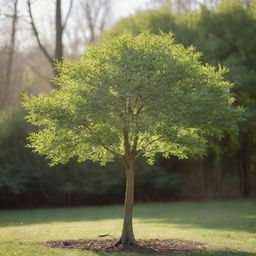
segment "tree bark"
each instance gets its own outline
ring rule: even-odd
[[[7,58],[7,62],[6,67],[7,65],[5,77],[4,86],[2,93],[1,102],[1,108],[4,108],[6,102],[9,95],[10,89],[11,76],[13,65],[14,54],[15,50],[16,36],[16,29],[18,18],[18,0],[15,0],[13,4],[13,13],[11,16],[12,20],[11,27],[11,33],[10,42],[8,48]]]
[[[242,139],[242,145],[240,155],[241,153],[241,167],[240,171],[241,171],[242,185],[242,190],[243,196],[248,196],[250,193],[250,182],[251,164],[251,151],[250,138],[248,133],[244,133],[241,135]]]
[[[63,54],[63,49],[62,34],[63,30],[62,25],[62,19],[61,4],[61,0],[56,0],[56,17],[55,15],[56,21],[55,19],[56,25],[56,38],[55,55],[55,59],[58,59],[56,60],[61,61]]]
[[[133,231],[133,225],[132,220],[133,214],[134,194],[134,160],[128,160],[125,165],[126,181],[126,189],[124,207],[124,217],[122,234],[116,245],[120,245],[120,244],[124,246],[129,245],[135,245],[136,243]]]
[[[31,23],[32,28],[37,41],[39,47],[49,62],[53,69],[54,76],[58,75],[58,71],[55,68],[55,64],[53,59],[55,59],[60,62],[62,61],[63,51],[64,53],[63,38],[63,32],[65,28],[71,12],[73,4],[73,0],[70,0],[70,4],[64,23],[62,21],[62,0],[54,0],[56,1],[55,14],[55,47],[54,56],[51,55],[44,46],[41,41],[39,35],[33,16],[32,10],[31,7],[31,0],[27,0],[27,4]],[[49,83],[54,87],[55,87],[53,83]]]

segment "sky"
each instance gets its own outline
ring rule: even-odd
[[[149,2],[149,0],[114,0],[114,2],[116,2],[113,6],[113,12],[115,16],[116,19],[120,19],[119,18],[128,16],[135,12],[138,9],[142,8],[142,9],[146,8]]]
[[[113,3],[112,8],[113,15],[114,20],[117,20],[123,17],[126,17],[130,15],[136,11],[136,10],[141,9],[147,8],[147,7],[151,1],[149,0],[112,0]],[[49,11],[50,6],[55,2],[52,0],[37,0],[34,5],[35,10],[38,14],[40,16],[45,16]],[[62,0],[63,2],[64,11],[68,8],[69,2],[71,0]],[[26,8],[26,3],[25,1],[21,4]]]

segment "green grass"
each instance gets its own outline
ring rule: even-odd
[[[251,256],[256,255],[256,200],[240,200],[238,201],[183,202],[173,203],[161,203],[137,204],[135,208],[134,227],[135,234],[137,238],[164,238],[183,239],[207,242],[209,248],[205,252],[181,253],[177,256],[193,255],[202,256]],[[82,252],[75,250],[48,249],[41,246],[36,245],[37,242],[56,239],[96,238],[100,234],[109,233],[115,237],[119,237],[122,221],[122,206],[105,206],[101,207],[90,207],[68,208],[15,210],[0,211],[0,256],[86,256],[109,255],[105,253]],[[110,254],[117,256],[123,254]]]

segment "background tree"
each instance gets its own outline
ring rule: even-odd
[[[203,160],[197,161],[197,160],[185,162],[179,165],[180,173],[184,172],[184,180],[187,179],[185,187],[187,191],[197,190],[197,187],[202,187],[198,197],[209,195],[208,196],[220,197],[227,193],[233,196],[246,196],[255,194],[256,175],[255,166],[256,160],[255,155],[256,135],[255,123],[256,109],[255,80],[256,64],[254,60],[255,52],[254,42],[256,41],[255,25],[256,11],[254,1],[237,0],[224,0],[220,1],[205,1],[205,5],[196,12],[176,15],[165,8],[140,12],[130,17],[121,20],[111,29],[102,34],[102,38],[111,38],[120,34],[124,31],[128,31],[134,34],[138,34],[141,28],[149,30],[152,33],[158,34],[162,31],[167,32],[173,32],[176,40],[181,43],[187,46],[192,45],[196,47],[199,51],[203,52],[201,59],[204,63],[209,63],[213,65],[220,63],[228,67],[229,71],[224,77],[237,85],[231,90],[236,96],[238,103],[246,107],[247,121],[240,126],[241,133],[237,135],[226,134],[224,139],[221,143],[213,140],[210,142],[209,157]],[[189,186],[196,183],[191,181],[195,176],[195,172],[198,172],[196,186],[195,188]],[[170,168],[177,159],[170,159],[169,164],[165,163],[166,168]],[[228,187],[231,192],[226,192]],[[231,187],[237,187],[232,191]],[[216,2],[210,6],[210,3]],[[222,189],[223,193],[219,193]]]
[[[231,106],[233,100],[229,92],[231,84],[223,79],[224,69],[220,67],[218,71],[209,65],[203,66],[198,60],[200,55],[191,48],[186,49],[181,45],[175,44],[170,35],[151,35],[147,33],[143,33],[135,37],[125,34],[98,47],[91,46],[76,62],[64,61],[63,65],[58,65],[60,76],[55,78],[55,83],[61,87],[53,92],[52,97],[26,97],[25,106],[29,113],[28,120],[35,125],[44,126],[37,132],[30,135],[31,146],[36,152],[46,155],[51,160],[52,164],[65,163],[71,158],[76,157],[80,163],[88,159],[104,164],[113,160],[119,160],[125,168],[126,180],[126,192],[125,196],[123,229],[121,237],[117,244],[135,244],[132,223],[132,212],[134,200],[134,164],[137,158],[141,155],[145,156],[149,163],[153,162],[156,153],[161,153],[165,158],[174,155],[184,159],[190,155],[203,155],[206,144],[207,137],[211,135],[221,136],[222,130],[236,128],[236,121],[239,117],[241,111]]]
[[[111,8],[111,0],[89,0],[85,1],[80,1],[81,9],[85,20],[86,22],[86,26],[89,30],[84,32],[86,33],[85,37],[91,43],[95,43],[97,37],[105,28],[107,24],[107,19],[109,19],[110,12]]]
[[[18,4],[18,0],[14,0],[13,3],[13,14],[10,16],[12,20],[11,31],[10,44],[9,42],[8,53],[7,62],[6,75],[5,82],[6,92],[9,90],[11,74],[13,62],[14,53],[15,49],[16,33],[16,29],[18,17],[18,7],[17,9]],[[7,94],[5,94],[2,100],[5,101]]]
[[[39,47],[53,68],[54,74],[57,75],[56,71],[54,68],[54,60],[55,58],[58,62],[62,60],[63,52],[63,33],[70,15],[72,9],[73,1],[74,0],[70,0],[70,5],[64,21],[63,20],[62,15],[62,11],[61,7],[62,5],[62,1],[60,0],[56,0],[55,13],[55,51],[53,56],[51,56],[51,55],[41,41],[38,30],[35,23],[32,11],[31,4],[31,0],[27,0],[28,14],[29,12],[30,21],[32,29]]]
[[[4,78],[0,86],[1,90],[0,89],[1,94],[0,101],[1,99],[0,108],[1,109],[5,108],[7,98],[8,98],[10,91],[11,74],[13,66],[13,62],[15,50],[16,42],[16,34],[18,19],[18,0],[14,0],[10,2],[12,3],[5,3],[5,4],[7,8],[7,13],[2,13],[1,15],[11,20],[10,38],[8,40],[6,47],[7,56],[6,57],[6,66],[5,71]]]

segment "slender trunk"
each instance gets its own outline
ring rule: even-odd
[[[10,86],[11,76],[13,64],[13,59],[15,50],[16,34],[16,29],[18,17],[18,0],[15,0],[13,8],[14,8],[12,18],[11,34],[10,43],[8,48],[7,63],[6,73],[5,77],[4,86],[5,87],[2,93],[2,100],[1,98],[2,104],[3,106],[0,107],[3,107],[4,106],[10,91]]]
[[[242,159],[241,160],[242,164],[242,168],[243,186],[243,196],[248,196],[250,193],[250,178],[251,160],[251,151],[249,135],[247,134],[246,133],[243,137],[242,155]]]
[[[243,196],[247,196],[250,194],[251,190],[251,178],[252,158],[252,149],[251,140],[252,140],[251,136],[248,131],[245,131],[240,133],[240,138],[239,136],[240,144],[240,150],[237,155],[239,160],[239,170],[240,186],[241,192]]]
[[[55,51],[55,59],[59,61],[63,60],[62,59],[63,53],[63,47],[62,36],[63,32],[62,21],[61,2],[61,0],[56,0],[56,34]],[[54,75],[57,75],[58,73],[55,68],[54,70]]]
[[[123,246],[128,245],[132,245],[136,244],[135,238],[134,237],[132,220],[133,214],[134,194],[134,161],[132,160],[128,160],[125,166],[126,178],[126,191],[125,196],[124,211],[124,215],[123,228],[121,237],[117,243],[117,245],[122,244]]]

